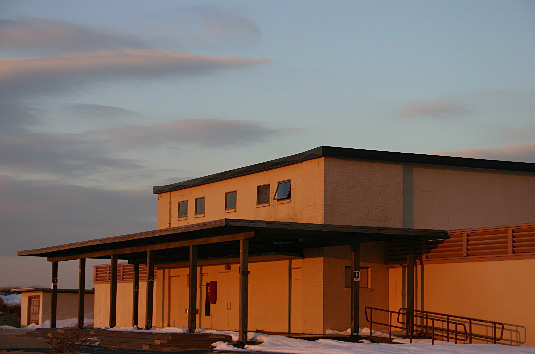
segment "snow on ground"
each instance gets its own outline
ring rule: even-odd
[[[76,318],[70,318],[72,319],[58,320],[56,322],[56,327],[59,328],[76,327],[78,324],[78,319]],[[27,326],[26,328],[30,329],[41,328],[50,328],[50,321],[48,320],[43,323],[39,325],[33,324]],[[85,320],[84,318],[84,326],[92,326],[95,320],[86,318]]]
[[[310,354],[440,354],[478,354],[482,353],[491,354],[535,354],[535,346],[514,347],[505,345],[481,344],[456,344],[440,341],[435,341],[435,345],[431,345],[431,339],[415,339],[411,345],[408,340],[393,335],[394,341],[407,344],[375,344],[365,340],[358,343],[346,342],[328,339],[320,339],[316,341],[311,341],[300,339],[296,339],[275,335],[269,335],[253,332],[248,332],[248,340],[260,343],[256,345],[247,345],[244,350],[237,348],[228,343],[222,342],[215,342],[215,351],[252,352]],[[167,327],[163,328],[157,328],[142,332],[163,333],[188,333],[187,327]],[[220,331],[208,329],[196,329],[196,333],[208,333],[230,335],[235,342],[238,338],[238,332],[232,331]],[[57,321],[57,328],[77,326],[77,318]],[[108,330],[113,331],[142,331],[134,327],[116,327]],[[51,323],[47,322],[39,326],[33,325],[26,328],[49,328]],[[359,335],[369,335],[370,331],[368,328],[361,328]],[[388,333],[373,331],[373,335],[387,337]],[[85,325],[93,325],[93,319],[86,319]],[[330,334],[349,334],[349,332],[342,332],[330,331]]]
[[[17,305],[21,305],[22,297],[22,295],[20,294],[11,294],[7,295],[0,295],[0,297],[6,305],[10,306]]]

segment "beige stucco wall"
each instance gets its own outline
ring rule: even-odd
[[[402,227],[403,203],[403,167],[399,164],[349,160],[333,158],[325,158],[325,223],[332,224],[367,226]]]
[[[158,201],[158,228],[164,228],[173,227],[225,218],[261,220],[291,221],[296,222],[323,223],[323,181],[324,177],[323,168],[323,158],[319,158],[288,166],[191,188],[167,193],[160,194]],[[292,199],[277,201],[273,199],[278,183],[287,180],[291,180]],[[270,204],[257,206],[256,201],[257,186],[270,183]],[[237,207],[235,211],[225,211],[225,192],[237,191]],[[204,216],[195,216],[195,199],[205,196],[206,208]],[[188,199],[188,217],[184,219],[178,219],[178,202]]]
[[[501,322],[506,324],[505,338],[504,342],[535,346],[535,279],[532,274],[535,267],[535,259],[518,260],[475,262],[432,264],[424,264],[423,291],[424,298],[423,306],[425,310],[471,317]],[[403,271],[399,268],[390,268],[390,287],[391,309],[397,311],[404,301]],[[421,286],[422,288],[421,266],[416,277],[417,281],[418,303],[415,308],[422,309]]]
[[[133,282],[118,282],[117,291],[116,327],[131,327],[133,314]],[[95,304],[94,308],[95,318],[95,327],[109,327],[110,287],[110,283],[95,283]],[[141,327],[145,326],[146,290],[146,282],[140,282],[138,309],[138,326]]]
[[[496,226],[533,222],[535,214],[535,174],[504,172],[472,169],[450,168],[415,167],[413,171],[414,189],[414,228],[457,229]]]
[[[50,320],[51,310],[51,292],[36,291],[34,292],[22,292],[21,311],[21,325],[28,325],[28,296],[40,296],[40,306],[39,325]],[[78,294],[74,293],[58,293],[57,302],[57,309],[56,318],[58,321],[67,319],[78,318]],[[93,319],[94,315],[94,294],[85,294],[84,315],[85,319]]]

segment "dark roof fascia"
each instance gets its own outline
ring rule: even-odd
[[[153,194],[159,194],[184,189],[233,178],[278,168],[303,162],[309,160],[324,157],[353,159],[358,160],[367,160],[400,163],[407,163],[453,167],[473,168],[491,170],[496,170],[520,172],[535,172],[535,163],[518,162],[446,156],[408,153],[371,150],[325,146],[322,146],[302,153],[244,167],[214,174],[164,186],[153,186]]]
[[[305,235],[323,235],[327,232],[339,235],[348,235],[353,234],[369,235],[373,237],[380,235],[387,237],[391,236],[441,238],[447,237],[447,232],[443,230],[417,229],[361,226],[302,223],[236,219],[222,219],[213,221],[165,229],[156,230],[91,240],[37,249],[18,251],[18,256],[35,256],[46,257],[86,253],[89,248],[100,246],[106,249],[115,249],[128,246],[130,241],[143,241],[145,245],[159,244],[161,240],[157,236],[174,235],[184,236],[183,240],[188,240],[203,232],[209,231],[213,237],[225,232],[229,233],[249,231],[259,231],[265,239],[271,234],[276,235],[280,233],[293,233]]]

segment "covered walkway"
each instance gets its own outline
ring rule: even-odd
[[[250,258],[265,261],[303,257],[303,249],[351,244],[351,269],[353,276],[351,288],[351,319],[351,333],[358,334],[359,314],[360,245],[367,242],[382,241],[401,241],[407,245],[407,309],[414,309],[414,253],[416,243],[429,240],[443,240],[448,238],[447,231],[397,228],[314,224],[236,219],[222,219],[209,222],[98,239],[18,252],[18,256],[32,256],[47,257],[52,269],[52,290],[51,327],[56,328],[58,265],[60,261],[79,260],[79,284],[78,327],[82,329],[84,318],[85,266],[87,258],[110,259],[111,274],[110,281],[110,298],[109,327],[116,326],[118,260],[125,260],[134,265],[133,291],[134,295],[132,323],[136,326],[140,325],[138,316],[139,296],[139,264],[147,264],[146,308],[143,328],[150,329],[153,325],[153,297],[155,266],[161,264],[188,262],[190,275],[188,325],[189,330],[192,334],[196,328],[197,268],[199,262],[214,262],[227,259],[239,259],[239,344],[244,345],[246,341],[248,314],[248,282]]]

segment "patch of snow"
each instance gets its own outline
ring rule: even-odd
[[[58,320],[56,322],[56,328],[61,328],[76,327],[78,324],[78,319],[76,318],[70,318],[72,319]],[[39,325],[33,324],[27,326],[25,327],[29,329],[42,328],[50,328],[50,321],[48,320],[43,323]],[[86,318],[85,320],[84,318],[84,326],[91,326],[94,324],[94,320]]]
[[[22,295],[20,294],[11,294],[7,295],[0,295],[0,297],[6,305],[10,306],[19,305],[20,307],[22,300]]]

